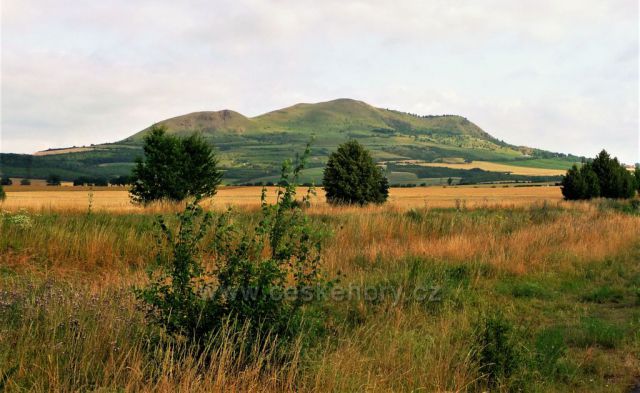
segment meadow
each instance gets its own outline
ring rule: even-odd
[[[146,269],[152,265],[157,250],[155,217],[159,214],[169,217],[182,206],[160,204],[145,208],[129,205],[126,190],[45,188],[23,191],[8,186],[0,224],[0,388],[9,391],[417,391],[541,391],[626,392],[638,383],[640,362],[640,213],[637,202],[596,201],[571,203],[562,201],[558,187],[439,187],[392,189],[389,204],[362,208],[327,206],[320,193],[307,212],[322,243],[322,267],[328,277],[338,277],[343,292],[334,294],[313,312],[323,321],[322,328],[303,334],[293,345],[293,355],[285,362],[277,361],[269,346],[244,345],[243,329],[224,329],[202,353],[180,343],[161,344],[162,333],[145,321],[144,311],[133,295],[132,287],[146,285]],[[204,205],[217,213],[233,205],[233,219],[245,224],[257,220],[260,188],[224,188]],[[492,386],[487,383],[493,364],[508,364]],[[496,342],[479,338],[500,337]],[[484,350],[491,345],[499,351]]]

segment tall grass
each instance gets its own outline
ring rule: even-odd
[[[317,206],[307,210],[323,243],[322,262],[331,275],[340,275],[342,286],[401,288],[406,293],[419,286],[440,288],[437,301],[352,298],[324,303],[325,327],[315,337],[300,338],[293,350],[296,355],[287,363],[275,361],[271,346],[243,348],[242,329],[229,329],[212,341],[204,353],[179,343],[167,344],[161,333],[144,322],[144,312],[135,301],[130,287],[146,282],[145,272],[154,254],[154,214],[162,210],[134,214],[90,213],[85,211],[9,213],[0,218],[0,384],[9,391],[363,391],[475,391],[486,389],[483,367],[475,353],[474,324],[485,311],[500,310],[510,323],[520,359],[508,381],[495,387],[496,391],[514,388],[543,391],[624,391],[640,372],[640,338],[638,331],[640,272],[640,218],[621,209],[603,207],[597,203],[543,204],[524,207],[430,208],[371,207],[363,208]],[[258,220],[254,207],[239,208],[233,217],[242,225]],[[563,349],[557,353],[545,347],[549,341]],[[14,218],[18,213],[28,217],[29,224]],[[600,288],[615,288],[613,297]]]

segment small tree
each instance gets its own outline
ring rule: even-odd
[[[600,187],[600,196],[607,198],[630,198],[635,195],[636,185],[632,174],[624,166],[620,164],[617,158],[613,158],[603,149],[596,157],[591,164],[591,166],[599,181]]]
[[[50,174],[47,179],[45,183],[49,186],[57,186],[61,185],[61,178],[59,175],[55,174]]]
[[[156,200],[162,200],[181,201],[187,198],[196,196],[205,197],[214,195],[221,180],[221,173],[217,167],[217,160],[210,145],[200,136],[195,134],[186,138],[181,138],[167,134],[164,127],[154,125],[144,139],[144,157],[137,160],[131,178],[132,187],[130,192],[133,202],[146,204]]]
[[[0,201],[4,201],[6,199],[6,195],[4,189],[3,191],[3,187],[0,183]]]
[[[12,179],[7,176],[3,176],[0,180],[0,185],[4,186],[8,186],[13,184]]]
[[[636,183],[636,187],[638,192],[640,193],[640,164],[636,164],[636,167],[634,172]]]
[[[22,180],[21,178],[20,185],[23,186],[27,186],[31,185],[31,180],[27,178],[23,178]]]
[[[359,143],[355,140],[351,140],[339,146],[337,150],[331,154],[324,170],[323,187],[326,193],[327,201],[332,204],[354,204],[365,205],[369,203],[381,204],[387,200],[389,186],[381,168],[376,166],[369,152]]]

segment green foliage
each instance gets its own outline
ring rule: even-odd
[[[475,342],[474,353],[476,360],[480,367],[480,371],[489,386],[494,387],[499,383],[504,383],[518,368],[521,361],[511,337],[513,328],[511,323],[500,313],[493,314],[484,316],[477,322],[474,335]]]
[[[388,182],[381,169],[376,166],[369,152],[355,140],[351,140],[338,147],[337,151],[331,154],[324,171],[323,184],[328,202],[334,204],[354,204],[365,205],[369,203],[382,204],[388,199]]]
[[[568,170],[566,175],[562,177],[561,188],[563,195],[565,199],[572,200],[590,199],[600,196],[600,186],[597,176],[593,170],[590,163],[582,165],[579,169],[575,164],[571,169]]]
[[[217,168],[218,163],[211,147],[202,137],[194,134],[186,138],[182,138],[167,134],[165,129],[160,126],[154,126],[144,139],[144,159],[139,158],[131,175],[132,188],[130,192],[132,200],[137,203],[145,204],[158,200],[181,201],[189,197],[205,197],[214,195],[221,180],[222,173]]]
[[[46,180],[46,184],[49,186],[57,186],[61,185],[61,177],[57,174],[50,174],[47,178]]]
[[[635,169],[634,174],[636,182],[636,187],[638,192],[640,193],[640,164],[637,164]]]
[[[118,186],[123,186],[131,184],[131,180],[130,176],[122,175],[124,176],[118,176],[111,179],[109,181],[110,184]]]
[[[596,175],[600,185],[600,196],[607,198],[630,198],[635,195],[636,183],[632,173],[627,170],[624,166],[620,164],[617,158],[613,158],[603,149],[596,157],[591,164],[591,166]]]
[[[184,212],[178,214],[178,228],[174,231],[165,221],[159,220],[164,237],[159,244],[163,247],[158,255],[159,272],[151,272],[151,283],[147,288],[137,290],[137,295],[148,307],[148,316],[151,321],[162,326],[172,335],[199,340],[217,333],[230,319],[240,326],[248,326],[256,339],[273,333],[285,341],[294,337],[301,328],[305,306],[319,300],[316,291],[326,284],[320,271],[320,240],[315,237],[316,232],[302,209],[308,202],[309,194],[300,201],[295,200],[297,178],[304,165],[304,156],[294,168],[288,160],[282,167],[281,186],[278,190],[276,203],[272,205],[266,203],[266,190],[263,190],[261,211],[258,223],[241,225],[235,222],[231,211],[216,216],[203,210],[196,202],[189,204]]]
[[[612,159],[606,151],[602,150],[592,162],[586,163],[579,168],[574,165],[562,179],[562,192],[565,198],[569,200],[588,199],[597,197],[612,198],[631,198],[635,195],[637,184],[633,174],[626,169],[616,158]]]
[[[86,185],[99,186],[108,186],[109,182],[106,178],[102,177],[93,178],[91,177],[79,177],[81,178],[74,179],[73,184],[75,186],[82,186]]]
[[[0,183],[0,201],[4,201],[6,198],[6,194],[4,190],[2,185]]]
[[[0,180],[0,184],[1,186],[5,186],[12,185],[13,183],[11,179],[7,176],[3,176]]]
[[[21,178],[20,185],[25,186],[31,185],[31,180],[26,178],[23,178],[22,180]]]

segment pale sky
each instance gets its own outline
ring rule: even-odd
[[[196,111],[230,109],[252,116],[300,102],[315,102],[344,97],[362,100],[376,106],[423,114],[462,114],[491,134],[510,143],[592,157],[603,147],[626,162],[640,162],[639,119],[638,0],[547,0],[525,1],[503,0],[415,0],[375,1],[324,0],[140,1],[2,0],[1,136],[0,151],[29,153],[46,148],[117,141],[165,118]]]

